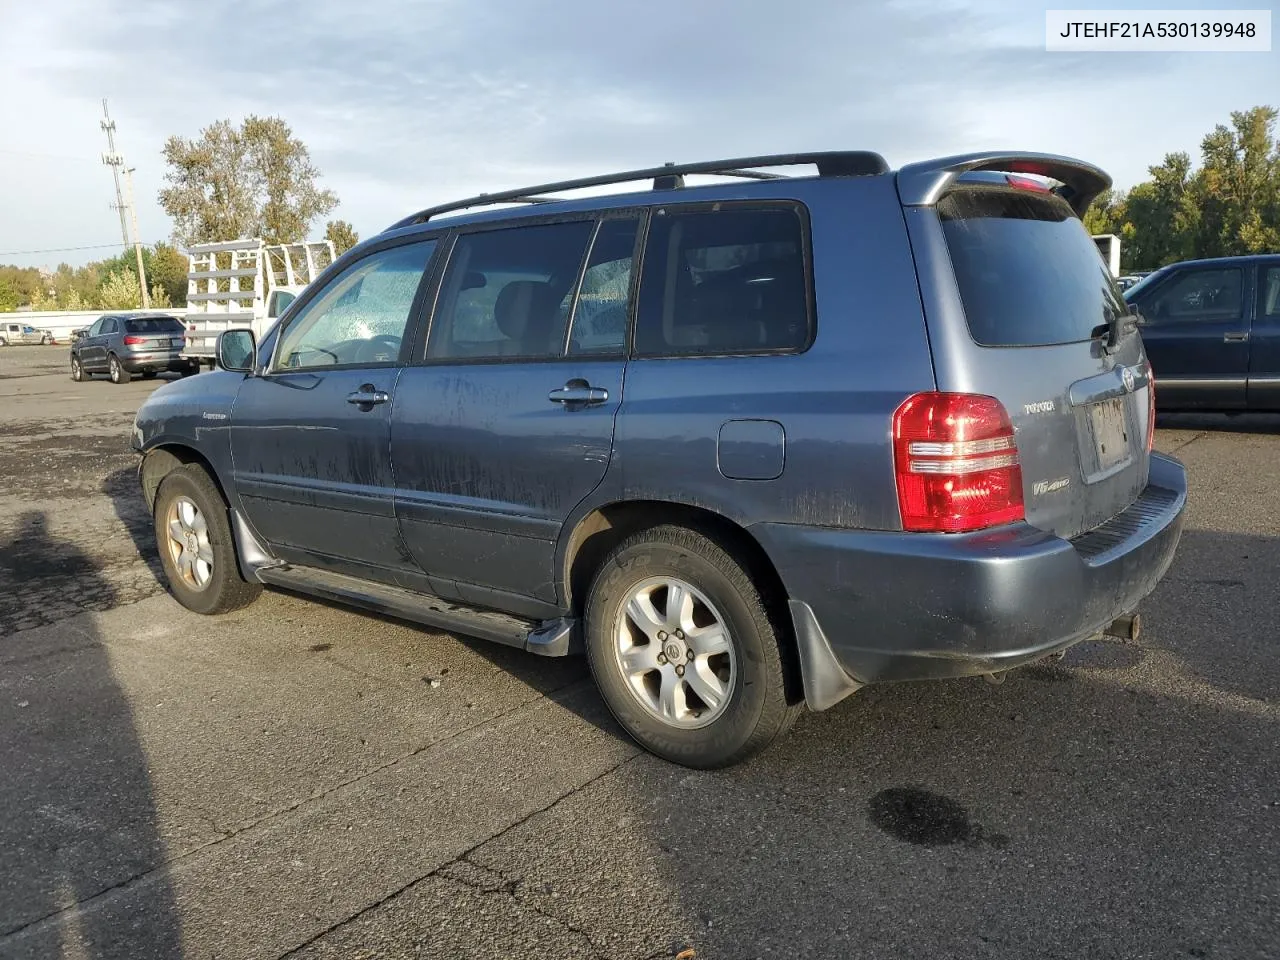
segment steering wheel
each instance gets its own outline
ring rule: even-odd
[[[402,338],[398,336],[384,334],[375,336],[361,343],[356,352],[356,362],[377,362],[397,359],[401,350]],[[385,345],[385,351],[377,351],[374,345],[381,344]],[[379,356],[384,352],[389,352],[391,356]]]

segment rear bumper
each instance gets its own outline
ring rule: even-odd
[[[132,373],[152,371],[163,372],[180,372],[188,370],[196,365],[192,360],[182,357],[178,352],[168,353],[131,354],[118,355],[122,366]]]
[[[944,678],[996,672],[1030,662],[1102,632],[1115,619],[1133,611],[1153,589],[1171,565],[1181,535],[1187,498],[1186,471],[1176,459],[1153,455],[1148,488],[1128,509],[1098,528],[1070,542],[1022,523],[968,536],[853,531],[767,523],[752,528],[776,564],[791,597],[792,608],[810,705],[821,709],[862,684],[887,681]]]

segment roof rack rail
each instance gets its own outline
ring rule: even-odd
[[[786,179],[781,175],[764,171],[759,168],[816,164],[820,177],[872,176],[889,172],[889,166],[880,154],[869,151],[827,151],[820,152],[784,154],[678,164],[670,163],[663,166],[583,178],[485,194],[424,209],[400,220],[387,229],[391,230],[426,222],[438,215],[492,204],[519,202],[529,203],[550,202],[560,199],[537,196],[542,194],[612,184],[619,184],[652,179],[656,190],[681,189],[684,185],[684,176],[691,174],[717,175],[762,180]]]

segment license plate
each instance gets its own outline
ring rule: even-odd
[[[157,348],[170,348],[172,341],[169,339],[159,339],[155,342]]]
[[[1130,451],[1124,402],[1123,398],[1115,398],[1090,406],[1090,416],[1096,452],[1100,470],[1107,470],[1128,458]]]

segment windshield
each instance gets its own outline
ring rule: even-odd
[[[166,317],[148,317],[146,318],[133,318],[126,321],[125,326],[127,332],[133,334],[150,334],[182,332],[183,326],[176,318]]]
[[[1166,271],[1162,269],[1146,275],[1125,290],[1123,295],[1126,302],[1132,302],[1133,298],[1151,285],[1152,281],[1159,277],[1164,276]]]
[[[1127,313],[1122,297],[1097,247],[1069,206],[1054,195],[1002,187],[974,186],[954,190],[937,204],[971,335],[976,342],[985,346],[1032,346],[1090,340],[1098,328]]]

